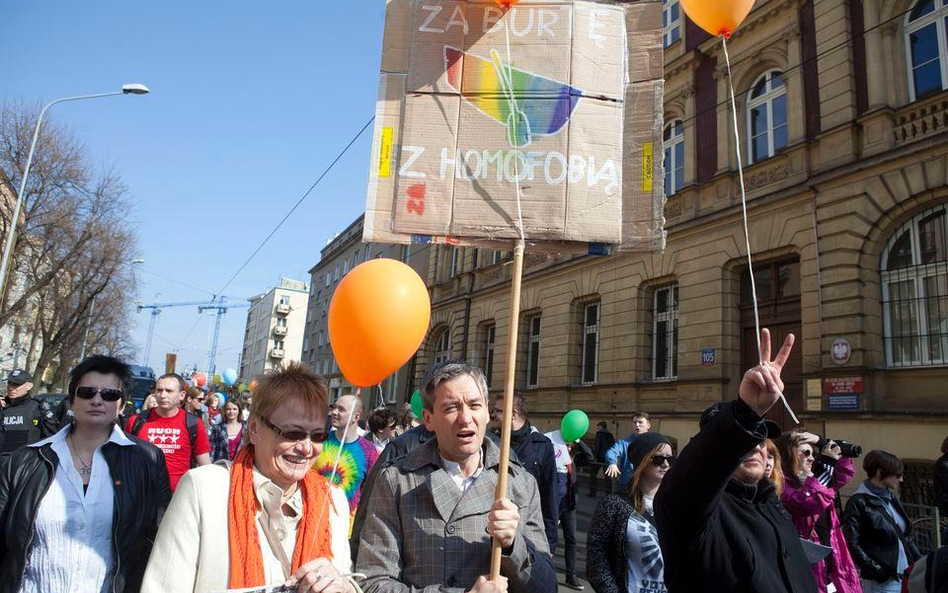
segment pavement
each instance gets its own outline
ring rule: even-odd
[[[576,565],[577,575],[585,586],[584,592],[594,593],[586,578],[586,541],[590,523],[596,506],[601,498],[610,493],[615,482],[601,478],[597,480],[598,492],[597,496],[590,496],[590,479],[588,475],[581,473],[579,477],[579,491],[577,497],[577,538]],[[559,584],[558,593],[568,593],[576,590],[565,585],[565,561],[562,529],[559,530],[557,548],[554,558],[554,565],[556,569]]]

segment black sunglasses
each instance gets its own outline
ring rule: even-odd
[[[83,386],[81,387],[77,387],[75,394],[78,397],[85,400],[91,400],[97,393],[101,395],[102,399],[107,402],[115,402],[120,400],[123,398],[124,394],[122,390],[107,388],[99,388]]]
[[[660,455],[656,454],[651,456],[651,463],[659,468],[667,462],[669,466],[673,465],[677,459],[675,455]]]
[[[814,452],[811,450],[804,450],[800,451],[801,454],[802,455],[807,458],[814,457]]]
[[[266,417],[260,417],[265,425],[282,438],[286,440],[300,442],[308,437],[312,443],[321,443],[327,440],[328,436],[328,432],[323,428],[316,429],[311,432],[300,430],[286,430],[279,427],[270,422]]]

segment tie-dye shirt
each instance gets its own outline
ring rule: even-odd
[[[342,450],[335,476],[331,477],[333,466],[340,449],[340,443],[333,430],[323,445],[322,451],[315,461],[313,469],[322,475],[330,479],[345,492],[350,506],[350,515],[354,515],[360,498],[362,485],[365,477],[375,463],[379,455],[373,443],[363,437],[359,437],[354,441],[345,444]]]

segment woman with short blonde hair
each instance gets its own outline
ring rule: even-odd
[[[328,397],[325,381],[301,363],[291,363],[288,367],[259,379],[246,429],[246,443],[232,462],[222,461],[190,471],[181,480],[158,534],[142,588],[143,593],[198,592],[287,584],[303,592],[348,593],[351,564],[348,541],[348,505],[344,492],[310,469],[327,436]]]

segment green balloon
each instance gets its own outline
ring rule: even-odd
[[[216,384],[220,384],[223,382],[220,374],[216,374],[214,375],[213,376],[213,383]]]
[[[420,419],[422,418],[423,401],[419,390],[416,390],[411,397],[411,408],[414,414]]]
[[[241,393],[244,392],[248,392],[250,391],[249,387],[245,384],[241,383],[238,388]]]
[[[561,424],[561,434],[564,440],[568,443],[574,442],[582,438],[587,432],[589,428],[589,420],[587,414],[581,410],[575,409],[569,411],[563,418]]]

